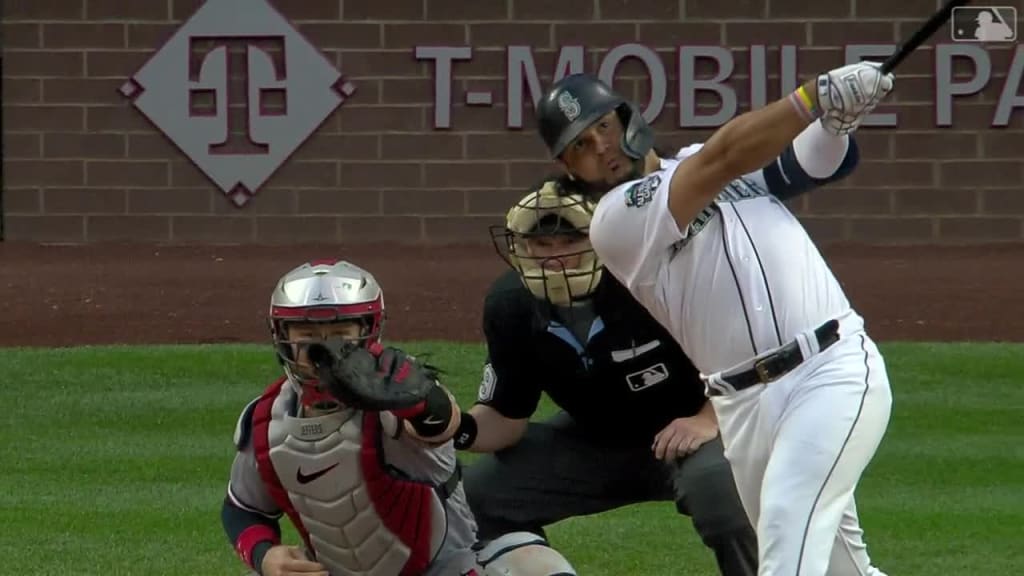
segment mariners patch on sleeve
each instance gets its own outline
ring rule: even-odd
[[[652,174],[640,182],[635,183],[626,190],[625,197],[625,203],[627,207],[642,207],[650,202],[661,183],[661,177],[657,174]]]
[[[491,364],[488,363],[484,366],[482,378],[478,391],[478,402],[485,402],[490,401],[493,397],[496,380],[496,374]]]

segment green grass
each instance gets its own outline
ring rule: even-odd
[[[5,412],[0,426],[0,575],[231,575],[244,573],[220,529],[219,511],[233,449],[230,439],[239,410],[278,373],[268,345],[0,350],[0,404]],[[875,563],[892,576],[973,575],[1015,575],[1024,573],[1021,538],[1024,521],[1024,346],[989,344],[952,345],[884,344],[896,401],[889,432],[859,488],[857,503]],[[549,531],[554,543],[568,555],[582,575],[716,575],[710,552],[699,543],[687,518],[676,515],[671,505],[649,504],[559,523]],[[483,352],[480,346],[414,342],[409,351],[428,352],[448,371],[447,382],[466,406],[474,399]]]

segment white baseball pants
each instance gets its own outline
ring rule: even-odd
[[[862,473],[874,455],[888,426],[892,397],[884,361],[874,343],[859,326],[846,333],[841,322],[841,339],[780,379],[724,396],[712,397],[727,458],[731,464],[741,501],[757,533],[759,548],[759,576],[885,576],[870,562],[856,510],[854,491]]]

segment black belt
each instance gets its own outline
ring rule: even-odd
[[[768,383],[778,379],[793,370],[806,360],[797,341],[793,340],[775,352],[756,361],[751,369],[743,372],[728,376],[722,376],[721,379],[737,391],[745,389],[755,385]],[[823,351],[839,340],[839,321],[832,319],[813,330],[819,346],[819,351]],[[722,395],[721,391],[709,387],[708,392],[711,396]]]

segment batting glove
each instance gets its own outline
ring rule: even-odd
[[[883,98],[894,88],[894,77],[891,73],[883,74],[879,62],[862,62],[844,66],[819,75],[817,79],[818,103],[821,113],[821,122],[827,132],[837,135],[845,135],[857,129],[865,117],[870,114]]]

